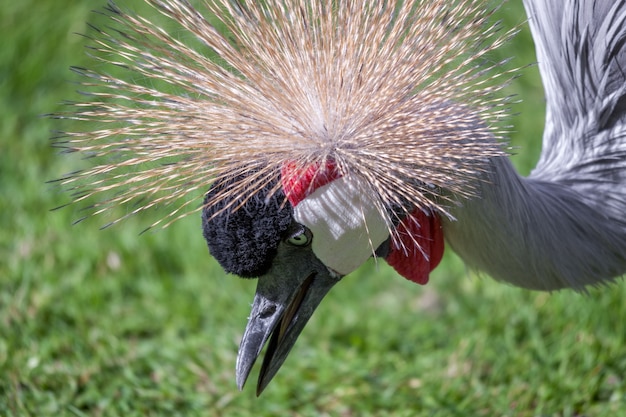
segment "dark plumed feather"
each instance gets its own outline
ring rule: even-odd
[[[246,278],[259,277],[268,271],[276,254],[277,247],[292,222],[292,209],[281,190],[271,193],[276,184],[269,184],[248,199],[234,202],[230,199],[215,199],[214,196],[225,192],[241,179],[236,176],[215,181],[205,198],[205,205],[202,213],[203,233],[211,254],[227,272]]]

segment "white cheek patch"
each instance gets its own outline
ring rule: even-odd
[[[294,207],[294,219],[309,228],[313,235],[312,249],[316,256],[328,267],[342,275],[346,275],[355,270],[371,256],[377,247],[389,237],[389,231],[385,222],[374,204],[373,199],[363,193],[363,189],[355,186],[342,177],[316,190]]]

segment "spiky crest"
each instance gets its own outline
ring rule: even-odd
[[[107,9],[115,28],[95,29],[91,49],[97,61],[122,67],[121,76],[109,76],[103,70],[75,69],[88,79],[81,84],[91,93],[92,101],[75,103],[73,112],[57,116],[82,122],[83,129],[66,133],[58,145],[96,158],[94,165],[59,181],[76,194],[74,201],[88,203],[96,215],[118,205],[138,201],[128,215],[157,206],[168,206],[163,225],[200,208],[202,197],[215,177],[241,176],[242,180],[213,198],[241,201],[277,179],[286,160],[304,170],[311,165],[322,166],[331,157],[342,176],[354,177],[375,200],[387,219],[390,206],[428,206],[445,213],[445,199],[471,196],[488,158],[502,154],[500,120],[505,112],[505,100],[496,97],[508,73],[490,71],[501,66],[486,59],[489,52],[500,45],[512,34],[499,34],[487,0],[379,1],[268,0],[261,2],[207,0],[196,6],[185,0],[145,0],[196,40],[186,43],[148,19],[126,13],[111,2]]]

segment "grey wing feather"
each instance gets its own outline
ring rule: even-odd
[[[493,160],[494,167],[481,191],[481,198],[468,201],[453,213],[457,220],[445,223],[446,239],[467,263],[497,279],[525,288],[548,290],[567,288],[583,289],[587,286],[612,282],[612,278],[626,273],[626,0],[524,0],[535,44],[547,102],[547,111],[542,153],[537,166],[528,178],[522,178],[514,170],[509,160],[504,158]]]
[[[535,44],[547,102],[546,122],[540,159],[530,178],[564,184],[576,191],[591,206],[595,208],[599,216],[617,222],[626,234],[626,0],[565,0],[561,2],[545,0],[524,0]]]
[[[626,204],[626,0],[524,0],[535,44],[547,102],[547,111],[541,158],[531,177],[542,180],[565,183],[582,192],[597,190],[598,185],[609,187],[606,192],[619,194],[622,204],[622,218]]]

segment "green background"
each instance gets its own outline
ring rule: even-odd
[[[47,182],[73,169],[74,161],[51,148],[48,138],[63,125],[40,115],[61,110],[63,100],[78,100],[76,79],[67,67],[95,65],[85,56],[85,39],[75,34],[87,32],[86,22],[104,22],[89,10],[103,7],[105,1],[36,0],[0,1],[0,416],[155,416],[159,415],[254,416],[265,415],[320,416],[610,416],[626,409],[625,284],[591,290],[588,295],[565,292],[550,294],[521,290],[471,275],[450,251],[425,288],[404,280],[384,265],[369,264],[346,278],[329,294],[299,340],[282,369],[261,398],[254,398],[254,381],[241,393],[235,388],[234,373],[236,353],[256,283],[225,275],[209,256],[201,235],[199,218],[188,217],[167,229],[138,236],[150,219],[136,217],[101,232],[95,222],[71,226],[78,214],[74,207],[50,212],[66,198]],[[522,71],[507,91],[521,101],[513,105],[511,142],[516,148],[515,163],[522,173],[528,173],[539,154],[544,110],[543,93],[520,0],[507,2],[497,14],[507,28],[521,24],[522,32],[499,52]],[[120,0],[128,9],[143,9],[138,0]]]

